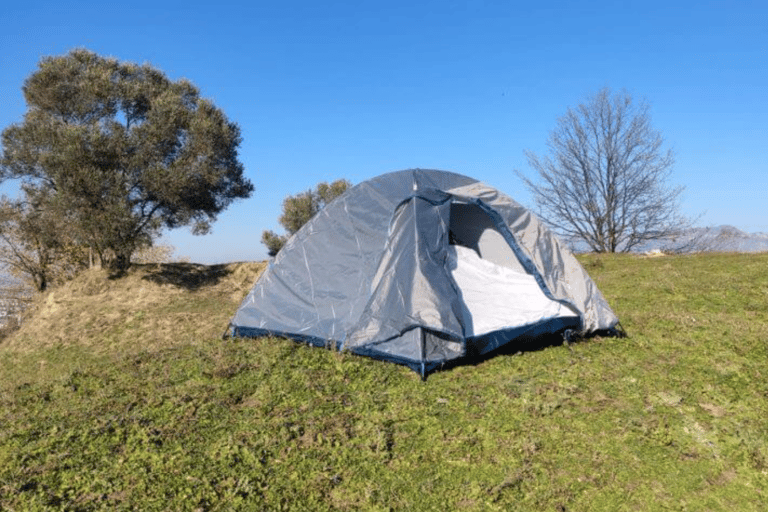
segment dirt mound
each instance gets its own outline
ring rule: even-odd
[[[87,270],[72,281],[37,298],[28,312],[21,328],[2,343],[9,348],[21,350],[64,344],[81,344],[91,346],[96,350],[113,350],[121,347],[147,349],[172,345],[177,342],[218,337],[225,331],[229,320],[266,265],[262,262],[245,262],[211,266],[187,263],[134,265],[124,277],[110,278],[105,270]]]

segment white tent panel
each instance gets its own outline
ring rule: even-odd
[[[546,297],[533,276],[480,258],[474,250],[462,246],[450,245],[448,253],[451,274],[461,293],[462,300],[465,307],[462,312],[465,336],[469,337],[482,335],[497,330],[534,324],[541,321],[557,317],[573,317],[579,314],[567,306]]]

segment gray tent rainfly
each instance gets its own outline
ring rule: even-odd
[[[349,189],[316,215],[286,243],[243,302],[230,323],[233,336],[276,335],[403,364],[424,375],[446,363],[468,356],[485,354],[506,344],[569,329],[585,333],[613,329],[619,321],[598,289],[574,257],[532,213],[502,193],[474,179],[445,171],[415,169],[384,174]]]

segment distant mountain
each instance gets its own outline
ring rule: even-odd
[[[729,225],[722,225],[717,227],[695,228],[693,235],[699,237],[699,241],[703,251],[718,252],[763,252],[768,251],[768,234],[759,232],[757,233],[747,233]]]
[[[721,226],[693,228],[688,230],[682,235],[674,239],[670,239],[647,242],[635,247],[632,252],[641,253],[656,251],[669,252],[676,252],[680,250],[684,252],[740,252],[745,253],[768,252],[768,233],[748,233],[729,225],[719,225]],[[566,241],[574,252],[589,252],[589,246],[581,240],[571,239]]]

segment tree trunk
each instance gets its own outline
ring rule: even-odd
[[[116,276],[124,275],[130,266],[131,253],[125,252],[116,252],[114,258],[110,262],[109,268],[111,273]]]
[[[36,287],[38,292],[44,292],[47,288],[48,282],[45,274],[43,273],[39,273],[34,277]]]

